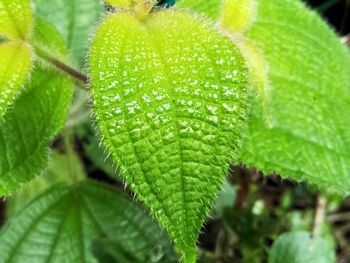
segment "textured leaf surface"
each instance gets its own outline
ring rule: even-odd
[[[330,244],[325,240],[319,237],[312,238],[310,233],[306,232],[291,232],[282,235],[275,241],[273,245],[269,254],[269,263],[306,263],[335,263],[335,254],[334,250]]]
[[[22,40],[26,40],[30,35],[32,28],[32,13],[30,7],[30,0],[0,0],[0,35],[3,35],[10,39],[17,40],[21,39]]]
[[[14,109],[6,114],[0,122],[0,195],[8,195],[20,185],[34,178],[47,164],[47,155],[48,145],[53,136],[57,133],[62,126],[66,116],[71,97],[72,89],[71,82],[56,72],[47,71],[38,67],[33,72],[30,84],[26,88],[26,93],[22,95],[16,102]]]
[[[127,198],[109,187],[91,182],[85,182],[71,188],[63,185],[52,188],[31,203],[17,215],[11,218],[0,234],[0,252],[1,262],[7,263],[22,262],[56,262],[83,263],[97,262],[92,253],[92,242],[95,238],[103,237],[119,245],[118,251],[124,255],[132,254],[138,261],[129,262],[145,262],[145,258],[155,245],[163,245],[164,250],[170,245],[159,229],[150,218],[145,215],[143,210],[134,204]]]
[[[152,14],[143,24],[127,13],[110,15],[100,26],[94,39],[90,56],[93,95],[97,120],[106,145],[116,161],[128,183],[141,200],[151,208],[153,214],[167,230],[181,251],[191,254],[204,219],[225,177],[229,160],[235,157],[242,125],[246,110],[246,72],[241,55],[229,39],[220,35],[205,22],[186,13],[166,10]]]
[[[22,43],[11,43],[9,42],[4,44],[0,44],[0,119],[4,115],[8,108],[13,102],[18,94],[22,86],[25,81],[30,68],[31,62],[31,53],[30,49],[26,44]]]
[[[246,34],[264,53],[269,67],[269,73],[268,77],[271,85],[270,104],[272,123],[272,129],[266,126],[260,104],[256,103],[249,121],[249,130],[243,148],[241,160],[251,166],[255,166],[267,173],[275,171],[283,176],[289,176],[298,180],[306,180],[326,190],[346,194],[350,192],[350,56],[346,47],[341,45],[338,38],[319,17],[316,13],[308,11],[303,4],[298,1],[290,0],[285,1],[271,0],[259,0],[258,5],[258,13],[257,20]]]
[[[93,30],[103,10],[103,8],[100,0],[57,0],[53,1],[41,0],[34,0],[38,16],[54,25],[63,37],[68,46],[73,62],[78,66],[83,65],[84,60],[88,48],[89,36]]]

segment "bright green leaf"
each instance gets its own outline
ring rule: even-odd
[[[341,44],[338,37],[320,17],[317,13],[309,10],[298,0],[259,0],[257,2],[256,21],[245,34],[249,42],[249,46],[240,45],[244,54],[251,54],[251,56],[246,56],[248,67],[256,69],[251,74],[255,75],[255,81],[261,79],[258,84],[255,102],[249,122],[248,134],[242,148],[241,161],[251,166],[256,167],[266,173],[275,172],[285,177],[289,177],[298,180],[305,180],[327,191],[339,193],[344,195],[350,193],[350,75],[350,55],[348,49]],[[264,82],[264,73],[259,65],[248,61],[255,61],[250,48],[251,46],[265,57],[267,68],[267,82]],[[213,8],[203,3],[202,8],[211,13]],[[181,0],[186,5],[193,8],[198,8],[190,5],[190,0]],[[261,91],[264,86],[265,92]]]
[[[66,117],[71,98],[72,90],[71,81],[56,72],[41,69],[38,65],[32,75],[30,84],[26,88],[26,92],[17,100],[13,110],[7,113],[0,122],[0,195],[7,195],[14,191],[20,185],[33,179],[35,175],[40,173],[47,163],[47,155],[48,145],[50,141],[58,132],[62,126]]]
[[[163,246],[163,249],[168,249],[169,243],[159,228],[151,219],[145,215],[143,210],[132,203],[130,199],[111,188],[103,185],[91,182],[86,182],[71,187],[60,185],[52,188],[29,204],[25,209],[10,219],[0,234],[0,257],[2,263],[43,262],[76,262],[93,263],[97,262],[92,253],[92,243],[94,239],[101,237],[118,244],[119,253],[123,255],[132,254],[138,261],[131,262],[148,262],[144,260],[156,245]]]
[[[38,16],[54,25],[63,37],[69,48],[73,63],[77,66],[82,66],[88,49],[89,37],[93,30],[103,11],[103,7],[100,0],[57,0],[53,1],[41,0],[34,0]]]
[[[15,98],[19,93],[30,69],[31,63],[31,51],[27,44],[21,43],[14,43],[8,42],[4,44],[0,44],[0,120],[8,109],[9,106],[14,103]]]
[[[110,15],[100,26],[93,41],[90,57],[94,109],[104,141],[131,188],[150,209],[175,242],[181,251],[193,256],[193,252],[200,228],[225,178],[229,161],[235,157],[246,112],[246,98],[247,74],[242,57],[229,38],[222,36],[206,22],[187,13],[170,10],[164,10],[150,15],[145,22],[139,22],[133,15],[126,13]]]
[[[331,245],[325,240],[320,237],[311,237],[311,234],[307,232],[289,232],[279,237],[274,243],[270,251],[268,263],[311,263],[335,263],[335,252]]]
[[[0,35],[3,35],[10,39],[15,40],[27,40],[30,36],[32,29],[32,13],[30,7],[30,0],[0,0]]]
[[[293,0],[282,1],[276,0],[259,0],[258,5],[258,13],[257,20],[245,35],[252,41],[264,52],[269,69],[268,76],[271,87],[269,96],[272,127],[268,127],[264,119],[264,113],[260,103],[255,103],[249,123],[249,127],[245,142],[242,148],[241,160],[250,166],[254,166],[266,173],[275,171],[285,177],[290,177],[297,180],[305,180],[318,186],[322,189],[343,194],[350,194],[350,54],[347,48],[341,44],[339,39],[320,18],[316,13],[308,10],[301,2]]]

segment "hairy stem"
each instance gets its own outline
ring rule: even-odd
[[[37,55],[41,58],[48,62],[54,66],[72,77],[77,80],[83,83],[84,84],[88,84],[89,82],[89,78],[85,75],[80,72],[69,66],[63,62],[53,57],[45,51],[37,47],[35,49]]]

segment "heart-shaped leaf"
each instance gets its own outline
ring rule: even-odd
[[[223,36],[204,20],[187,13],[170,10],[163,10],[154,13],[141,22],[131,13],[120,13],[109,15],[100,26],[93,41],[90,57],[90,64],[94,109],[103,140],[115,160],[127,182],[140,199],[145,203],[176,243],[188,262],[192,262],[195,257],[194,248],[202,224],[223,182],[230,160],[235,159],[246,114],[246,98],[247,74],[242,56],[229,38]]]

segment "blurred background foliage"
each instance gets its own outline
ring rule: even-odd
[[[277,174],[263,176],[258,171],[240,166],[232,166],[223,189],[202,230],[199,240],[199,262],[210,263],[220,263],[237,262],[252,263],[269,262],[273,263],[328,262],[350,263],[350,198],[345,199],[335,196],[323,195],[311,186],[281,179]],[[115,186],[116,191],[123,191],[133,199],[133,195],[123,182],[107,153],[98,141],[98,135],[92,122],[88,94],[84,89],[77,89],[74,101],[66,127],[74,141],[74,153],[73,158],[77,179],[87,177]],[[42,176],[37,178],[23,190],[10,199],[0,199],[0,225],[23,208],[30,200],[54,183],[64,181],[69,183],[70,179],[66,176],[72,156],[68,157],[64,137],[60,136],[53,144],[54,151],[51,157],[50,164]],[[350,33],[350,0],[304,0],[314,8],[331,24],[341,37]],[[92,250],[99,262],[135,262],[131,255],[118,254],[118,245],[101,237],[92,243]],[[144,262],[175,262],[173,253],[156,244]],[[73,47],[79,49],[79,60],[83,56],[81,52],[86,51],[86,45]],[[76,57],[72,62],[84,70],[78,62]],[[148,217],[147,211],[144,217]]]

